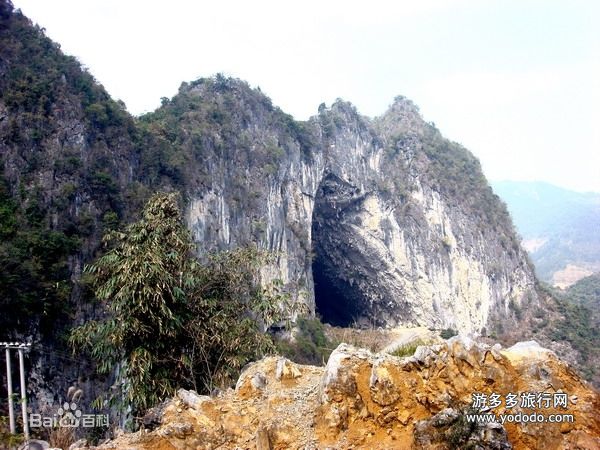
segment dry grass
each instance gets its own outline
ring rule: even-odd
[[[417,339],[401,346],[390,352],[391,355],[399,357],[403,357],[410,356],[414,355],[415,351],[416,351],[417,347],[430,344],[420,339]]]
[[[5,449],[16,449],[24,440],[23,434],[18,434],[14,435],[9,433],[8,417],[4,416],[0,416],[0,448]]]
[[[390,343],[394,336],[389,330],[379,329],[373,328],[369,329],[347,328],[328,326],[327,325],[325,330],[328,338],[333,342],[346,343],[361,348],[366,348],[373,352],[379,352]]]
[[[65,427],[58,427],[51,430],[49,436],[48,441],[51,447],[64,449],[68,449],[70,445],[76,441],[76,437],[73,429]]]

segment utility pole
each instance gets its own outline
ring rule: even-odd
[[[12,380],[12,375],[10,355],[10,350],[7,345],[5,348],[6,359],[7,381],[7,389],[8,399],[9,415],[10,433],[15,435],[16,431],[15,422],[13,401]],[[1,344],[6,344],[5,342]]]
[[[24,357],[24,349],[29,347],[27,344],[21,344],[18,349],[20,372],[21,401],[21,405],[23,420],[23,430],[25,439],[29,441],[29,429],[27,413],[27,408],[26,389],[25,380]]]
[[[23,433],[26,440],[29,440],[29,430],[27,412],[26,385],[25,380],[24,355],[24,351],[30,349],[32,343],[15,343],[1,342],[0,346],[4,346],[6,351],[7,383],[9,410],[10,433],[14,434],[16,433],[14,412],[13,405],[12,376],[10,358],[10,350],[15,349],[18,351],[20,375],[21,405],[23,420]]]

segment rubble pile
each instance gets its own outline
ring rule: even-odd
[[[413,356],[401,358],[387,354],[375,354],[343,343],[332,353],[326,367],[300,366],[280,357],[268,357],[249,366],[242,374],[235,388],[209,398],[184,389],[155,413],[149,423],[157,427],[122,436],[96,449],[148,450],[185,449],[367,449],[446,449],[450,448],[499,449],[600,449],[600,394],[594,390],[552,352],[532,342],[520,343],[508,349],[482,344],[465,337],[456,337],[439,344],[418,347]],[[473,415],[495,414],[495,422],[475,421]],[[549,422],[558,416],[558,423]]]

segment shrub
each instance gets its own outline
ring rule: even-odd
[[[440,336],[441,337],[444,339],[448,339],[452,337],[457,335],[458,333],[457,331],[451,328],[448,328],[441,331]]]
[[[394,350],[390,354],[394,356],[401,357],[412,356],[415,352],[418,347],[426,344],[424,341],[419,339],[408,343],[401,346]]]
[[[329,339],[326,335],[324,326],[318,318],[299,318],[297,323],[298,331],[293,341],[281,339],[276,342],[276,348],[279,353],[293,361],[301,364],[324,365],[337,344]]]
[[[70,341],[73,347],[87,351],[97,362],[97,371],[104,374],[115,373],[117,378],[107,402],[126,410],[131,406],[133,414],[138,415],[181,387],[207,392],[215,386],[230,383],[246,363],[273,349],[272,341],[261,331],[261,324],[280,319],[283,312],[279,307],[281,295],[277,290],[266,291],[257,284],[258,273],[268,256],[254,248],[241,249],[211,256],[206,265],[200,265],[194,258],[192,241],[183,224],[174,194],[159,194],[151,198],[144,209],[141,219],[122,232],[110,231],[103,240],[111,248],[100,259],[85,269],[98,298],[104,305],[108,314],[105,319],[88,322],[72,330]]]

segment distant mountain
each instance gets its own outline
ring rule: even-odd
[[[560,287],[565,287],[590,274],[600,271],[600,193],[581,193],[565,189],[543,182],[527,182],[503,181],[492,183],[493,189],[506,203],[516,226],[523,239],[523,245],[528,251],[535,265],[538,276],[542,279]]]

